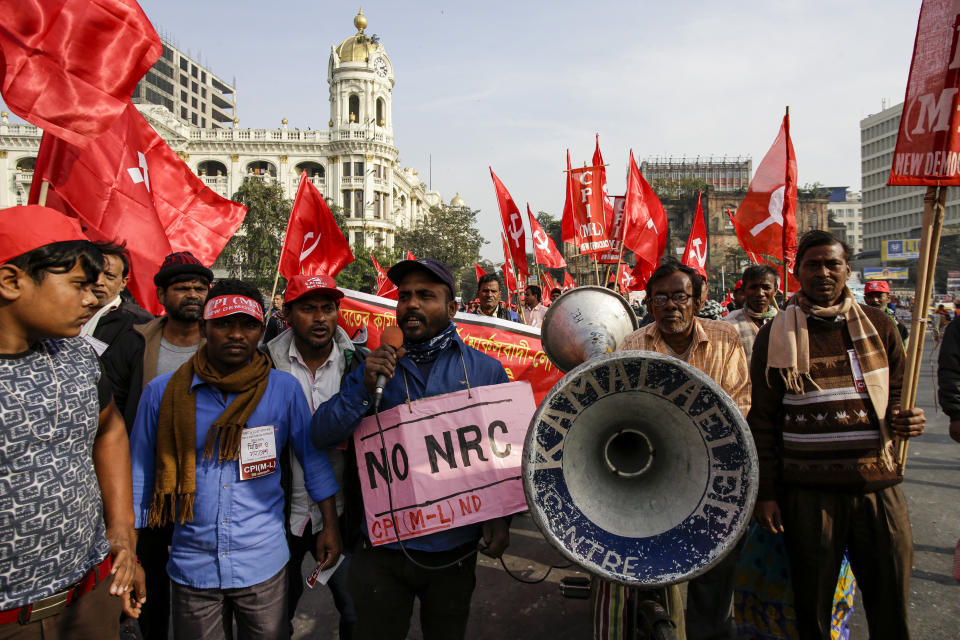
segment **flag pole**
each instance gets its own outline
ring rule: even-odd
[[[49,188],[49,182],[45,180],[42,180],[38,197],[38,205],[45,206],[48,194]]]
[[[929,186],[925,195],[919,260],[917,266],[917,272],[911,329],[907,349],[901,400],[901,410],[911,409],[915,407],[918,382],[923,349],[929,303],[931,297],[944,216],[944,207],[947,188],[943,186]],[[909,441],[904,438],[897,441],[897,470],[900,475],[904,474]]]
[[[280,267],[278,262],[278,267],[276,271],[271,292],[269,299],[265,316],[265,320],[269,321],[270,314],[273,309],[273,299],[276,292],[277,287],[280,274]],[[281,253],[281,259],[282,257],[282,251]]]
[[[789,193],[785,192],[782,206],[781,217],[783,222],[782,229],[781,246],[784,278],[783,279],[783,293],[784,303],[785,305],[788,297],[788,281],[789,275],[787,259],[787,248],[788,236],[786,218],[785,214],[789,203]],[[786,106],[785,115],[785,128],[787,145],[785,144],[786,161],[785,166],[785,178],[789,176],[790,170],[789,142],[790,138],[789,106]]]

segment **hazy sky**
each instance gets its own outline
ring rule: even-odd
[[[903,100],[920,0],[674,2],[439,2],[420,0],[413,2],[363,2],[369,34],[378,34],[394,66],[393,123],[402,166],[413,166],[429,182],[428,158],[432,155],[432,185],[448,201],[458,190],[470,206],[481,209],[480,230],[491,243],[481,250],[485,257],[500,257],[499,216],[487,165],[491,165],[517,201],[558,216],[563,206],[565,149],[570,148],[575,166],[590,158],[597,132],[608,168],[611,194],[623,193],[628,150],[641,159],[656,155],[752,155],[755,168],[776,135],[785,105],[789,105],[801,185],[815,182],[859,188],[859,119]],[[298,0],[249,1],[141,0],[142,7],[161,33],[226,79],[237,79],[240,127],[277,128],[285,116],[292,127],[325,129],[329,114],[327,67],[331,47],[356,31],[352,24],[357,4]]]

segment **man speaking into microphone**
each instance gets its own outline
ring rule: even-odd
[[[363,364],[346,377],[338,393],[318,407],[311,422],[314,445],[321,449],[349,440],[361,421],[378,403],[380,412],[413,401],[465,389],[510,382],[500,362],[462,343],[453,320],[457,307],[453,274],[444,263],[430,258],[397,262],[386,275],[398,288],[397,323],[402,333],[402,346],[391,346],[386,335],[383,344],[369,354]],[[364,522],[345,523],[346,531],[357,530],[354,540],[344,539],[347,549],[353,544],[354,553],[348,578],[348,587],[355,604],[357,618],[356,639],[401,640],[407,636],[415,597],[420,599],[421,625],[425,640],[464,638],[475,579],[476,553],[481,535],[490,555],[500,556],[509,544],[508,522],[502,517],[476,524],[455,527],[403,541],[403,548],[396,542],[373,547]],[[351,450],[344,479],[346,499],[345,516],[359,522],[364,517],[359,492],[350,488],[359,484],[355,459]]]

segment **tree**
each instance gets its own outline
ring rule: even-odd
[[[242,225],[229,241],[214,265],[215,268],[225,269],[231,277],[239,278],[256,285],[265,295],[269,295],[277,271],[281,249],[292,203],[283,197],[283,190],[277,182],[262,180],[258,178],[247,178],[233,195],[232,199],[249,207]]]
[[[472,210],[467,207],[453,207],[443,205],[431,207],[429,215],[419,222],[412,229],[398,229],[395,238],[395,245],[400,252],[412,251],[418,258],[429,257],[444,262],[455,275],[466,268],[473,269],[478,257],[480,247],[485,243],[476,226],[476,221],[479,210]]]

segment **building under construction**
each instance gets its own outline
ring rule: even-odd
[[[689,178],[702,180],[716,191],[734,191],[747,189],[752,176],[752,159],[748,156],[700,156],[692,157],[658,156],[645,159],[640,166],[642,174],[648,182],[659,181],[670,181],[677,182]]]

